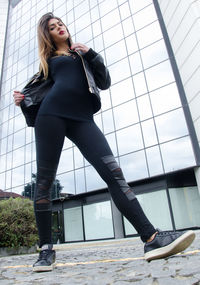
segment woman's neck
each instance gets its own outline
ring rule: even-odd
[[[69,47],[67,43],[65,41],[64,43],[60,43],[56,45],[57,49],[57,51],[62,52],[64,51],[67,52],[69,51]]]

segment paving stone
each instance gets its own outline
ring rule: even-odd
[[[140,285],[200,285],[200,269],[199,265],[200,253],[199,247],[200,235],[200,231],[197,231],[197,237],[193,244],[185,253],[171,257],[166,259],[153,261],[149,263],[143,259],[143,246],[139,238],[135,238],[95,242],[87,243],[69,244],[57,246],[57,260],[56,258],[57,265],[53,272],[48,272],[38,273],[32,272],[32,265],[36,260],[39,254],[32,254],[16,256],[11,256],[0,258],[0,284],[5,285],[17,284],[22,285],[107,285],[128,285],[126,284]]]

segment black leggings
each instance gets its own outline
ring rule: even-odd
[[[128,185],[125,180],[122,171],[117,163],[109,146],[104,136],[97,126],[93,121],[86,122],[76,121],[64,118],[53,116],[38,116],[36,121],[35,128],[37,163],[37,176],[35,193],[34,206],[36,219],[40,241],[40,246],[51,243],[51,217],[52,213],[51,200],[51,190],[52,184],[55,178],[60,157],[65,137],[69,138],[79,149],[83,155],[88,161],[97,171],[101,177],[106,183],[112,198],[117,207],[120,211],[130,222],[134,227],[144,242],[156,231],[145,215],[133,191]]]

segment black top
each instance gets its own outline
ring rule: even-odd
[[[38,115],[52,115],[78,120],[84,121],[93,120],[92,94],[89,92],[87,79],[81,59],[77,54],[75,57],[69,56],[58,56],[50,58],[49,63],[49,71],[50,75],[54,82],[53,86],[45,97],[43,101],[39,110]]]

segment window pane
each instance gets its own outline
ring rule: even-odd
[[[157,17],[155,9],[153,5],[153,4],[145,8],[140,11],[134,15],[134,23],[136,30],[140,29],[145,26],[151,23],[157,19]]]
[[[110,74],[112,79],[112,84],[119,82],[119,81],[124,79],[130,76],[130,69],[129,64],[127,58],[116,63],[109,67]]]
[[[163,173],[164,172],[161,159],[159,148],[160,147],[157,146],[153,147],[146,149],[146,153],[148,165],[150,176],[158,175]]]
[[[113,226],[111,208],[110,200],[105,202],[102,202],[89,205],[84,205],[83,208],[84,218],[85,232],[86,240],[99,239],[106,238],[110,238],[114,237]]]
[[[155,115],[161,114],[165,112],[176,108],[181,106],[181,103],[177,88],[176,84],[174,83],[159,89],[155,91],[150,93],[151,103],[152,101],[152,106],[154,114]]]
[[[124,40],[119,42],[118,43],[113,45],[110,47],[106,49],[106,54],[107,64],[109,65],[114,63],[120,60],[125,57],[126,57],[127,53],[126,54],[126,49],[125,45]]]
[[[107,187],[106,183],[105,183],[95,169],[91,166],[87,166],[85,169],[86,175],[86,181],[87,191],[91,191],[97,189],[99,189]]]
[[[106,134],[114,131],[114,126],[113,117],[112,110],[107,110],[109,111],[106,111],[102,113],[103,121],[104,134]]]
[[[142,48],[150,44],[151,44],[156,41],[161,39],[163,37],[160,28],[159,24],[156,20],[156,22],[142,29],[137,32],[137,36],[140,48]]]
[[[135,74],[142,71],[143,69],[141,60],[140,55],[140,54],[141,53],[137,52],[135,53],[129,57],[131,68],[132,74]]]
[[[192,147],[191,142],[189,137],[185,137],[185,138],[178,139],[167,143],[161,144],[161,148],[162,156],[164,163],[165,172],[174,171],[178,169],[181,169],[196,165],[196,164]]]
[[[83,229],[82,216],[82,212],[81,207],[73,207],[75,208],[65,209],[64,210],[64,228],[65,240],[66,242],[73,241],[80,241],[84,239],[83,236]]]
[[[61,184],[64,188],[63,187],[63,192],[71,194],[75,194],[75,186],[74,175],[74,171],[70,171],[72,172],[65,173],[61,175],[58,175],[57,177],[59,180]]]
[[[155,127],[153,119],[151,119],[146,121],[141,124],[142,126],[142,130],[144,139],[145,147],[148,147],[154,145],[158,143],[156,133]]]
[[[141,50],[141,54],[143,63],[145,69],[158,63],[167,59],[168,57],[168,56],[164,40],[161,40]]]
[[[133,87],[132,81],[129,77],[129,79],[124,80],[119,83],[112,86],[111,87],[111,93],[113,106],[115,106],[119,104],[127,101],[135,97],[135,95]]]
[[[76,194],[77,194],[85,192],[85,180],[84,169],[82,168],[83,169],[79,169],[75,171],[75,176],[76,190]]]
[[[145,96],[142,96],[138,98],[137,99],[138,106],[139,112],[140,120],[144,120],[152,117],[153,116],[152,113],[151,107],[148,95],[143,95]]]
[[[110,29],[103,33],[103,35],[105,47],[107,47],[113,44],[123,38],[123,33],[121,24],[119,24],[114,27]]]
[[[154,192],[137,195],[137,198],[141,205],[146,215],[153,225],[163,230],[172,230],[172,226],[169,208],[166,190],[160,190]],[[125,230],[126,234],[136,234],[135,230],[127,220],[126,219],[125,226]]]
[[[195,185],[194,187],[174,188],[170,188],[169,191],[171,200],[175,223],[176,228],[179,229],[193,227],[199,227],[200,225],[200,196],[198,190],[198,189]]]
[[[116,127],[116,129],[119,129],[127,126],[133,124],[137,123],[139,121],[137,108],[135,100],[133,100],[114,108],[114,115]]]
[[[73,169],[74,165],[73,160],[73,154],[72,149],[67,149],[69,150],[64,150],[61,154],[60,160],[58,168],[58,173],[62,173]]]
[[[182,108],[168,113],[159,116],[155,118],[155,121],[159,139],[160,143],[170,140],[183,136],[187,135],[188,133],[187,125],[186,124]]]
[[[141,149],[143,149],[143,143],[140,126],[139,125],[135,125],[130,127],[129,127],[119,131],[117,131],[117,138],[119,150],[120,155],[135,151]]]
[[[145,178],[149,177],[148,176],[148,174],[146,162],[144,151],[141,151],[137,152],[120,157],[120,165],[127,181],[129,182]]]
[[[143,72],[142,72],[138,74],[133,76],[134,88],[135,88],[136,96],[137,96],[147,93],[147,88],[145,79],[144,74]]]
[[[145,71],[148,87],[150,91],[157,88],[161,87],[164,85],[166,85],[174,81],[174,78],[171,66],[169,61],[167,61],[150,68]]]

